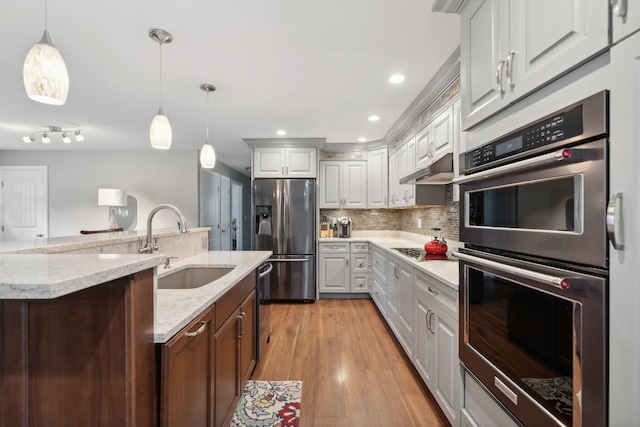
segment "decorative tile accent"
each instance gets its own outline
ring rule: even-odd
[[[322,151],[321,155],[323,160],[366,160],[366,153],[362,151],[344,152]]]

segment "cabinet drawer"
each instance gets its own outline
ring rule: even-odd
[[[458,321],[458,292],[452,288],[438,281],[432,277],[416,269],[415,272],[415,286],[431,297],[436,305],[443,309],[445,313],[451,316],[454,320]]]
[[[368,254],[350,254],[351,271],[354,273],[369,273],[369,263]]]
[[[319,253],[350,253],[350,245],[347,241],[342,243],[319,243]]]
[[[377,274],[381,277],[386,277],[386,273],[387,255],[386,251],[374,247],[372,254],[372,258],[371,262],[372,270],[375,274]]]
[[[222,297],[221,297],[216,304],[215,319],[216,331],[220,328],[231,314],[236,310],[256,286],[255,271],[245,277]]]
[[[350,289],[351,293],[365,293],[369,292],[368,284],[369,282],[369,273],[355,273],[351,275],[351,280],[350,284],[352,289]]]
[[[350,251],[352,254],[355,253],[368,253],[368,243],[364,242],[365,243],[357,242],[351,242],[350,245]]]

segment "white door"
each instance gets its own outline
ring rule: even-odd
[[[209,245],[209,250],[220,250],[220,176],[218,173],[203,170],[201,174],[201,226],[210,228]]]
[[[432,311],[430,307],[431,302],[429,297],[422,292],[416,291],[415,308],[414,357],[414,364],[418,372],[427,386],[431,389],[432,377],[432,372],[434,368],[434,336],[429,328],[429,317]]]
[[[600,0],[520,0],[510,3],[510,49],[501,51],[501,55],[505,58],[509,57],[513,65],[511,82],[507,81],[509,76],[505,73],[505,90],[514,92],[512,101],[538,88],[547,82],[569,70],[608,47],[609,39],[609,2]]]
[[[343,208],[367,208],[367,184],[366,180],[367,176],[367,161],[354,161],[352,162],[343,162],[343,202]]]
[[[367,203],[369,208],[384,208],[388,206],[388,155],[387,148],[376,150],[368,153],[367,164]]]
[[[26,167],[18,166],[16,167],[0,167],[2,191],[0,197],[2,230],[0,235],[4,241],[25,240],[48,237],[48,199],[47,166],[40,166]]]
[[[436,349],[435,353],[436,359],[435,363],[436,367],[433,394],[440,407],[449,420],[452,425],[456,425],[458,417],[460,404],[459,393],[460,375],[458,359],[458,322],[438,309],[432,317],[430,324],[435,336],[434,344]]]
[[[399,205],[400,200],[399,189],[398,166],[400,157],[398,152],[397,152],[388,158],[388,173],[389,203],[389,207],[395,207]]]
[[[350,292],[350,274],[348,264],[349,254],[320,254],[319,259],[319,269],[320,292],[337,293],[346,293]]]
[[[610,243],[609,331],[609,426],[640,426],[640,391],[638,387],[640,380],[640,334],[640,311],[637,306],[640,299],[640,288],[638,284],[638,261],[640,257],[640,205],[638,197],[640,185],[640,128],[638,118],[640,114],[640,33],[636,33],[611,49],[610,132],[610,197],[616,192],[622,197],[616,204],[615,220],[617,231],[617,240],[624,248],[615,249]]]
[[[254,148],[253,156],[253,176],[256,178],[274,178],[283,177],[285,173],[284,167],[285,163],[284,153],[286,151],[282,148]]]
[[[466,129],[483,119],[498,111],[506,105],[503,100],[505,92],[498,87],[497,78],[504,66],[505,50],[508,54],[509,38],[509,2],[502,0],[472,0],[464,8],[461,15],[461,90],[463,98],[463,128]]]
[[[242,209],[243,185],[235,181],[231,181],[231,232],[232,250],[236,250],[241,251],[243,248],[242,244],[243,232],[243,211]]]
[[[232,238],[231,233],[231,182],[229,177],[225,176],[220,176],[220,227],[221,231],[220,242],[220,250],[227,251],[231,251],[231,242]]]
[[[285,164],[285,175],[290,178],[316,178],[316,148],[285,148],[285,154],[286,159]]]
[[[613,38],[613,42],[617,43],[623,38],[634,33],[640,29],[640,0],[612,0],[612,16]]]
[[[336,161],[322,161],[320,164],[320,182],[318,186],[318,190],[320,194],[320,198],[319,202],[320,208],[331,208],[338,209],[342,208],[342,179],[341,175],[342,171],[342,162]]]
[[[418,168],[424,168],[428,166],[431,162],[431,156],[432,128],[429,122],[423,129],[419,131],[416,137],[416,162]]]
[[[438,159],[445,154],[453,151],[453,106],[450,106],[443,111],[436,117],[432,123],[433,135],[433,143],[432,154],[434,159]]]

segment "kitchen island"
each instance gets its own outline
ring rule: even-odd
[[[254,288],[254,269],[270,256],[270,252],[203,252],[200,248],[200,232],[190,236],[195,241],[175,245],[167,239],[165,247],[182,251],[182,257],[168,268],[157,267],[167,259],[164,253],[151,255],[100,253],[107,249],[137,245],[138,233],[110,233],[109,236],[77,236],[19,243],[4,242],[0,247],[0,426],[31,425],[156,426],[158,419],[160,346],[191,322],[211,311],[217,301],[232,295],[237,287]],[[157,289],[157,280],[185,268],[222,266],[232,268],[224,277],[194,289]],[[177,235],[172,231],[162,238]]]

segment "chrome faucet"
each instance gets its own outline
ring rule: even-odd
[[[152,244],[152,220],[155,214],[159,211],[163,209],[169,209],[174,211],[178,215],[179,219],[178,223],[180,232],[183,233],[189,232],[188,231],[186,219],[181,211],[176,207],[172,205],[168,204],[161,204],[152,210],[149,215],[147,221],[147,235],[146,246],[140,248],[139,251],[141,253],[152,253],[157,250],[158,250],[158,246],[156,244]]]

